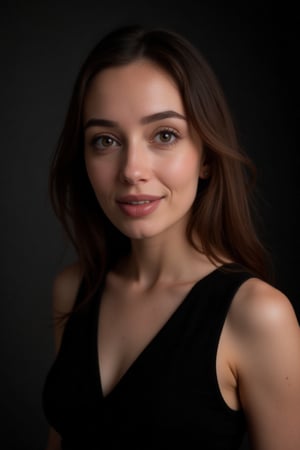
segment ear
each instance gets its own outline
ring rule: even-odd
[[[203,179],[207,179],[209,178],[211,173],[210,172],[210,165],[207,163],[205,163],[201,165],[199,174],[199,178]]]

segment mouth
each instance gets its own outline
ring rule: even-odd
[[[154,212],[159,205],[163,197],[158,196],[142,195],[128,195],[130,196],[125,196],[117,199],[117,203],[123,213],[127,216],[135,218],[143,217]]]
[[[143,194],[145,195],[129,195],[121,197],[117,199],[117,203],[131,204],[135,205],[144,204],[148,204],[154,201],[155,201],[159,200],[163,198],[162,196],[157,196],[149,195]]]

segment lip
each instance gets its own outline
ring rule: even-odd
[[[163,197],[144,194],[138,195],[129,195],[121,197],[117,199],[117,203],[122,211],[125,215],[130,217],[135,218],[143,217],[150,214],[156,210],[160,203]]]
[[[154,201],[159,200],[163,197],[161,196],[156,196],[145,194],[140,194],[138,195],[129,195],[123,196],[117,199],[117,203],[128,203],[146,201]]]

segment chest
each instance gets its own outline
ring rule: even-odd
[[[239,447],[244,425],[243,415],[229,409],[220,395],[216,373],[216,360],[219,342],[224,340],[221,334],[227,311],[233,295],[242,279],[226,284],[218,272],[197,283],[192,292],[184,288],[177,298],[169,289],[167,296],[159,295],[156,300],[166,307],[162,309],[154,302],[146,302],[140,309],[136,303],[119,305],[110,303],[117,296],[109,297],[107,291],[94,298],[86,313],[73,316],[67,324],[59,354],[48,375],[43,394],[43,400],[48,420],[61,435],[65,437],[65,441],[72,440],[68,448],[87,448],[87,438],[97,443],[88,448],[99,448],[104,439],[115,439],[118,443],[110,448],[124,448],[126,442],[131,449],[140,449],[144,440],[133,443],[140,431],[143,437],[153,435],[153,445],[149,443],[149,449],[180,447],[231,450]],[[129,295],[128,302],[136,296]],[[162,433],[167,439],[162,443]]]
[[[127,290],[125,296],[124,291],[115,287],[109,288],[103,293],[99,309],[97,335],[98,363],[103,395],[109,394],[131,367],[155,341],[159,337],[160,333],[166,329],[169,323],[180,309],[191,286],[182,286],[157,290],[150,293],[143,293]]]

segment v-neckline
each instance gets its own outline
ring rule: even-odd
[[[95,362],[95,366],[94,368],[99,392],[102,400],[106,401],[118,391],[120,387],[130,375],[137,365],[154,346],[162,334],[166,332],[167,329],[170,325],[186,306],[189,302],[195,289],[207,281],[218,273],[220,269],[230,264],[224,264],[224,265],[217,267],[197,281],[193,285],[184,296],[182,300],[164,323],[144,347],[127,369],[108,393],[104,394],[103,390],[101,372],[99,353],[99,342],[100,310],[101,299],[104,287],[104,282],[95,295],[95,307],[93,310],[95,323],[93,325],[93,330],[92,334],[93,346],[92,357]]]

